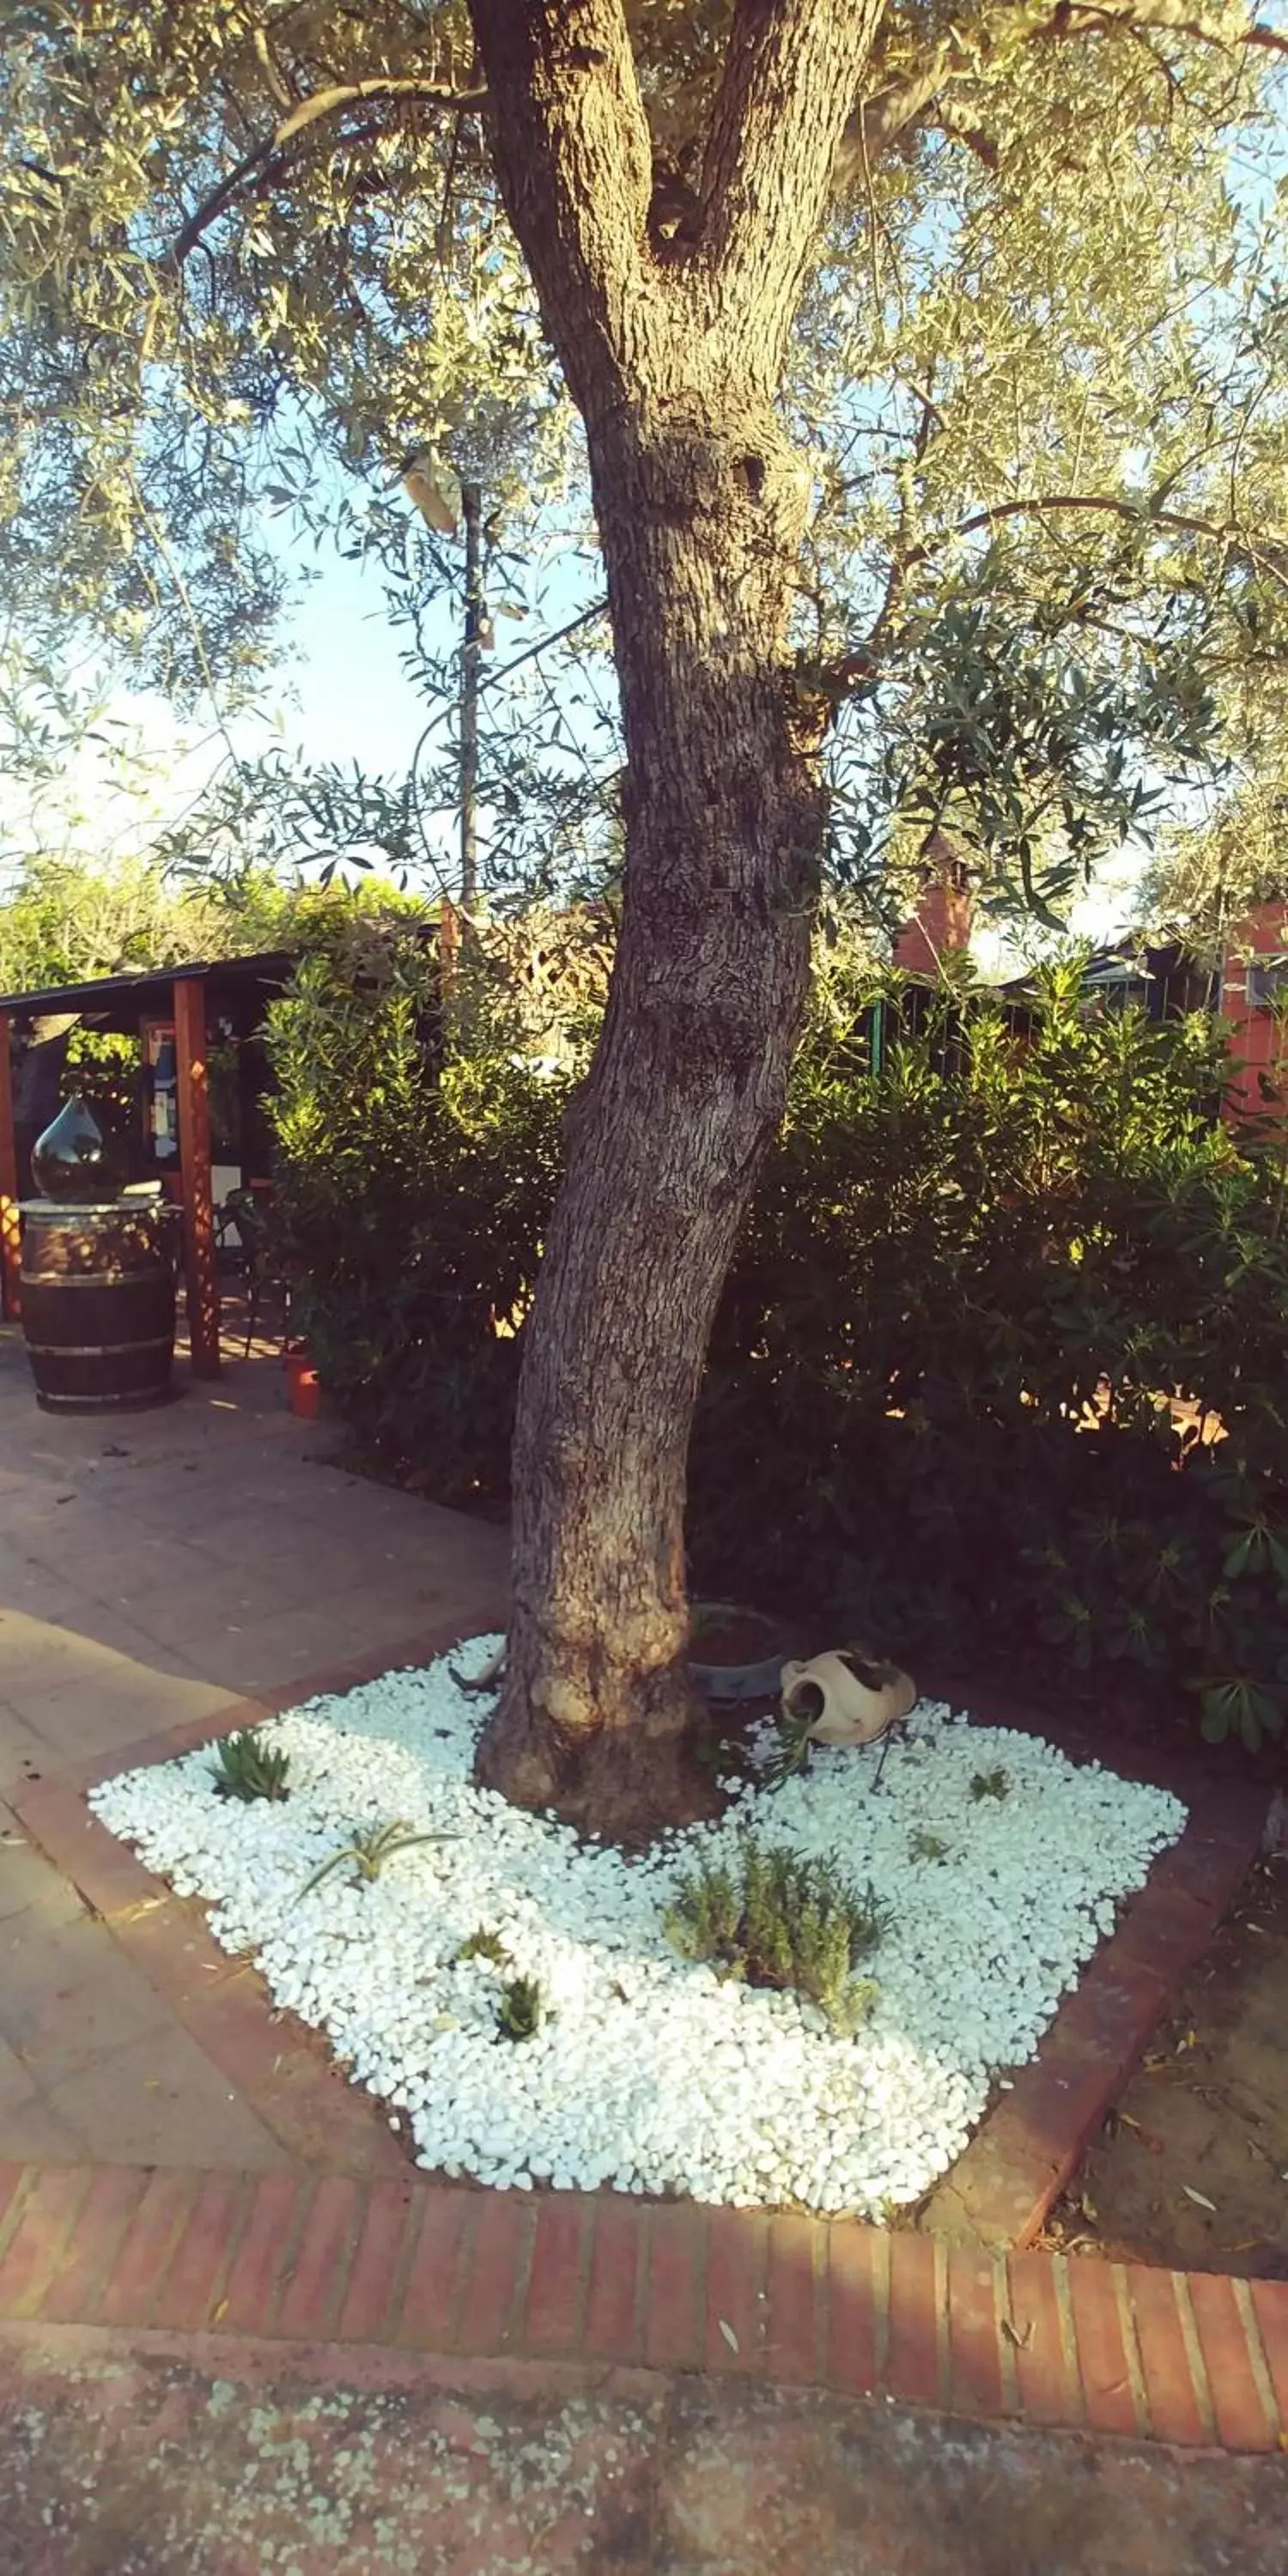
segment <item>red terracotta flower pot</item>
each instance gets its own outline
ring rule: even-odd
[[[321,1392],[316,1371],[308,1351],[304,1348],[287,1351],[284,1355],[287,1380],[288,1407],[300,1419],[312,1420],[318,1417],[321,1407]]]

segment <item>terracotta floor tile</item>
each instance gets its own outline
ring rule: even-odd
[[[209,1566],[196,1549],[187,1549],[183,1568],[136,1567],[133,1577],[121,1567],[116,1556],[88,1566],[77,1584],[81,1602],[75,1622],[80,1636],[101,1641],[127,1657],[146,1661],[146,1651],[162,1633],[156,1622],[157,1611],[172,1601],[201,1597],[209,1581]]]
[[[353,1632],[319,1612],[295,1611],[255,1622],[237,1630],[216,1631],[190,1639],[186,1650],[192,1663],[227,1693],[247,1693],[280,1686],[349,1660],[360,1651],[361,1639],[355,1643]]]
[[[110,1689],[128,1674],[130,1667],[114,1648],[78,1634],[65,1644],[46,1630],[39,1645],[33,1642],[14,1669],[6,1673],[6,1697],[18,1717],[30,1725],[32,1709],[52,1693],[84,1686]]]
[[[444,1617],[451,1606],[451,1593],[426,1583],[398,1588],[358,1583],[347,1589],[327,1594],[329,1624],[338,1625],[349,1641],[349,1656],[361,1655],[369,1644],[373,1652],[384,1643],[400,1643],[421,1627],[427,1627]]]
[[[174,1534],[140,1528],[134,1521],[129,1502],[79,1498],[45,1522],[40,1534],[28,1541],[29,1554],[34,1562],[44,1564],[59,1581],[68,1582],[84,1592],[112,1597],[155,1583],[183,1579],[185,1546]]]
[[[308,1561],[312,1532],[303,1530],[297,1516],[286,1505],[268,1506],[257,1491],[239,1505],[235,1498],[219,1496],[194,1522],[189,1535],[192,1548],[224,1569],[253,1564],[260,1568]]]
[[[128,1666],[98,1680],[88,1677],[50,1688],[23,1684],[18,1711],[42,1743],[72,1763],[202,1715],[220,1706],[226,1693],[196,1674],[161,1673],[144,1666]]]
[[[43,2098],[55,2117],[81,2136],[97,2161],[156,2165],[261,2169],[285,2162],[283,2149],[185,2030],[167,2017],[154,2029],[47,2088]]]
[[[0,2105],[0,2161],[17,2164],[34,2163],[72,2164],[85,2161],[86,2141],[53,2111],[38,2091],[10,2105]]]
[[[168,2020],[166,2007],[123,1955],[106,1926],[89,1917],[65,1927],[32,1926],[32,1918],[18,1915],[0,1929],[0,2035],[28,2066],[44,2091],[94,2058],[100,2061]]]
[[[440,1625],[501,1589],[506,1536],[318,1462],[335,1431],[288,1415],[276,1356],[228,1365],[217,1387],[189,1389],[172,1408],[111,1423],[42,1416],[35,1406],[20,1337],[0,1327],[0,1790],[35,1773],[51,1783],[65,1770],[220,1710],[241,1694],[284,1692],[335,1666],[377,1664],[425,1628]],[[220,2072],[133,1960],[24,1839],[8,1843],[0,1807],[0,2158],[215,2163],[258,2171],[284,2161],[275,2134]],[[285,2028],[267,2034],[284,2053],[279,2087],[286,2102],[306,2054]]]
[[[17,2109],[35,2098],[37,2089],[31,2071],[5,2042],[0,2041],[0,2125],[8,2111]],[[9,2160],[4,2150],[0,2147],[0,2163]]]
[[[109,1649],[92,1635],[64,1623],[91,1610],[89,1598],[64,1586],[59,1599],[60,1622],[30,1608],[13,1586],[0,1601],[0,1674],[3,1678],[6,1698],[15,1703],[19,1686],[37,1680],[49,1685],[70,1681],[100,1666]]]
[[[123,1678],[137,1672],[192,1679],[191,1667],[182,1647],[155,1635],[145,1623],[148,1605],[140,1603],[130,1612],[87,1599],[78,1614],[80,1636],[92,1646],[105,1646],[117,1655]]]
[[[0,1822],[0,1922],[5,1922],[34,1906],[40,1907],[42,1924],[49,1925],[61,1912],[68,1921],[76,1919],[85,1911],[61,1874],[30,1843],[15,1823]]]
[[[0,1701],[0,1789],[8,1780],[16,1780],[26,1771],[39,1768],[46,1749],[41,1740],[8,1701]]]
[[[241,1632],[253,1624],[301,1611],[317,1600],[318,1586],[301,1559],[288,1575],[276,1571],[268,1578],[252,1565],[233,1566],[205,1558],[195,1547],[189,1551],[193,1566],[180,1583],[159,1589],[154,1597],[133,1602],[133,1614],[146,1634],[189,1652],[190,1639],[229,1629]]]

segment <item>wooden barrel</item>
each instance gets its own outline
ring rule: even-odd
[[[24,1203],[20,1282],[23,1329],[41,1407],[52,1412],[111,1413],[158,1405],[170,1399],[175,1322],[175,1288],[157,1208],[126,1203],[80,1205],[45,1200]]]

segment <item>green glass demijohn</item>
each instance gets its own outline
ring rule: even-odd
[[[105,1132],[89,1105],[79,1096],[71,1097],[37,1140],[31,1155],[32,1176],[40,1193],[54,1200],[102,1203],[116,1198],[125,1177],[124,1159],[118,1146]]]

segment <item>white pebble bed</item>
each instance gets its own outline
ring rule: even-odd
[[[228,1952],[251,1951],[275,2001],[327,2033],[338,2059],[410,2135],[419,2165],[502,2187],[600,2187],[742,2205],[789,2203],[873,2217],[918,2199],[957,2157],[986,2108],[995,2081],[1030,2058],[1061,1997],[1186,1816],[1174,1796],[1068,1760],[1034,1736],[966,1724],[941,1705],[920,1704],[874,1791],[877,1751],[825,1751],[780,1790],[742,1783],[720,1824],[690,1827],[634,1861],[471,1785],[474,1740],[487,1705],[457,1689],[445,1659],[302,1705],[262,1729],[291,1759],[287,1800],[242,1804],[214,1793],[210,1749],[115,1778],[90,1793],[96,1814],[179,1892],[208,1900],[212,1933]],[[845,2038],[796,1996],[751,1989],[674,1955],[661,1922],[678,1873],[704,1855],[733,1857],[739,1829],[832,1863],[862,1891],[870,1880],[896,1918],[864,1970],[880,1989],[869,2021]],[[358,1829],[395,1821],[452,1838],[397,1856],[365,1887],[339,1872],[301,1898],[307,1876]],[[495,2014],[504,1977],[537,1978],[548,2010],[534,2039],[498,2039]],[[480,1928],[502,1938],[511,1966],[455,1955]],[[971,1798],[972,1777],[1004,1769],[1006,1796]],[[944,1843],[946,1859],[913,1856],[918,1833]],[[498,1640],[479,1640],[453,1660],[480,1665]]]

